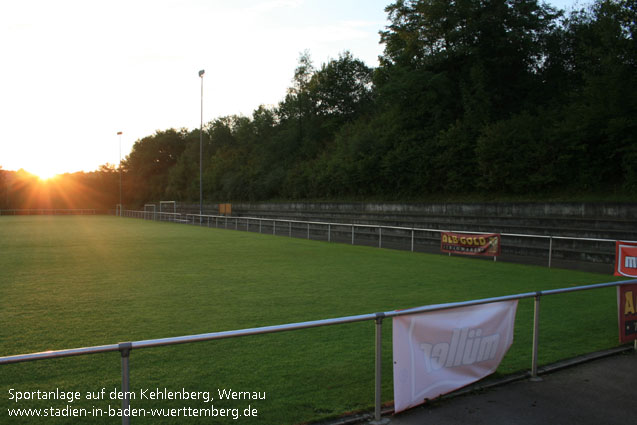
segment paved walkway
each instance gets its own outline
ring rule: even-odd
[[[476,393],[472,393],[440,401],[390,417],[389,425],[446,425],[450,424],[491,425],[511,425],[544,424],[567,425],[637,424],[637,354],[633,351],[596,360],[547,374],[542,375],[542,381],[536,383],[526,379]]]

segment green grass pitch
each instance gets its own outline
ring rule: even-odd
[[[244,232],[103,216],[79,217],[0,217],[0,356],[298,322],[611,281],[612,276],[478,260],[347,245]],[[233,416],[204,421],[197,418],[132,418],[132,423],[301,423],[374,406],[374,323],[365,322],[265,335],[136,350],[131,353],[131,392],[145,389],[211,391],[216,397],[218,389],[265,393],[265,400],[214,400],[214,407],[222,409],[256,409],[257,417],[234,420]],[[78,408],[120,408],[121,401],[109,398],[109,392],[121,385],[119,352],[0,366],[0,423],[9,421],[7,408],[62,408],[67,405]],[[539,358],[541,364],[617,345],[616,297],[614,288],[547,297],[542,300]],[[531,368],[533,300],[521,300],[518,309],[514,343],[497,373],[504,374]],[[11,391],[80,391],[83,399],[71,403],[47,400],[14,402]],[[392,401],[391,319],[383,322],[383,401]],[[139,400],[131,400],[131,407],[157,408],[208,407],[202,400]],[[20,423],[120,423],[120,418],[99,417],[20,419]],[[106,388],[106,397],[86,401],[86,392],[96,392]]]

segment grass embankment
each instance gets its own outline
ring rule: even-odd
[[[614,280],[612,276],[364,247],[164,223],[96,216],[92,217],[1,217],[0,222],[0,271],[0,355],[8,355],[297,322],[601,282]],[[139,397],[130,404],[137,408],[209,407],[204,401],[139,400],[140,389],[211,391],[216,397],[218,389],[266,392],[266,400],[214,401],[215,408],[257,408],[257,418],[240,418],[239,423],[297,423],[371,407],[374,399],[374,322],[132,351],[131,356],[131,389]],[[120,353],[94,355],[0,366],[0,422],[9,421],[7,407],[53,407],[120,408],[120,400],[109,400],[109,392],[120,387]],[[614,288],[550,297],[542,302],[540,360],[542,364],[617,344],[616,298]],[[497,373],[504,374],[530,368],[532,312],[532,299],[519,303],[514,344]],[[45,400],[15,403],[9,400],[11,388],[21,391],[53,390],[80,391],[83,399],[72,403]],[[383,362],[383,400],[392,400],[391,320],[384,321]],[[31,423],[118,423],[118,418],[81,418],[33,419]],[[199,423],[200,418],[145,418],[133,418],[134,423]],[[86,392],[106,389],[106,399],[86,400]]]

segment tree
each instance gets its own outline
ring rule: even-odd
[[[566,22],[566,61],[568,74],[575,88],[570,94],[564,113],[563,136],[581,152],[573,167],[579,169],[578,182],[581,187],[596,188],[612,185],[616,188],[623,182],[625,187],[637,187],[635,157],[635,135],[637,131],[637,100],[634,95],[637,90],[637,4],[636,0],[620,1],[602,0],[592,5],[589,10],[575,11]]]
[[[380,34],[385,47],[380,70],[376,73],[381,108],[399,108],[403,130],[399,131],[401,155],[426,155],[422,160],[413,162],[428,169],[424,174],[412,170],[412,174],[428,175],[427,186],[435,191],[469,192],[477,187],[478,170],[475,151],[483,127],[494,120],[501,120],[538,105],[538,92],[542,92],[544,67],[550,37],[557,25],[558,11],[534,0],[463,0],[451,2],[444,0],[399,0],[387,7],[391,25]]]
[[[177,162],[185,147],[184,139],[188,133],[185,129],[178,130],[170,129],[163,131],[157,131],[154,135],[145,137],[135,143],[131,152],[123,162],[123,168],[126,172],[127,188],[127,199],[138,205],[148,201],[161,199],[165,193],[168,182],[169,171]]]
[[[327,63],[322,65],[321,69],[313,75],[308,85],[311,100],[314,108],[319,115],[351,119],[369,106],[373,98],[372,83],[372,70],[360,60],[353,57],[349,51],[340,54],[338,60],[331,60]]]
[[[9,193],[8,176],[8,172],[2,169],[2,166],[0,166],[0,209],[9,209]]]

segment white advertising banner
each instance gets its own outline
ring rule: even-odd
[[[514,300],[411,315],[393,317],[394,402],[395,412],[399,412],[482,379],[495,371],[512,343],[517,301]]]

